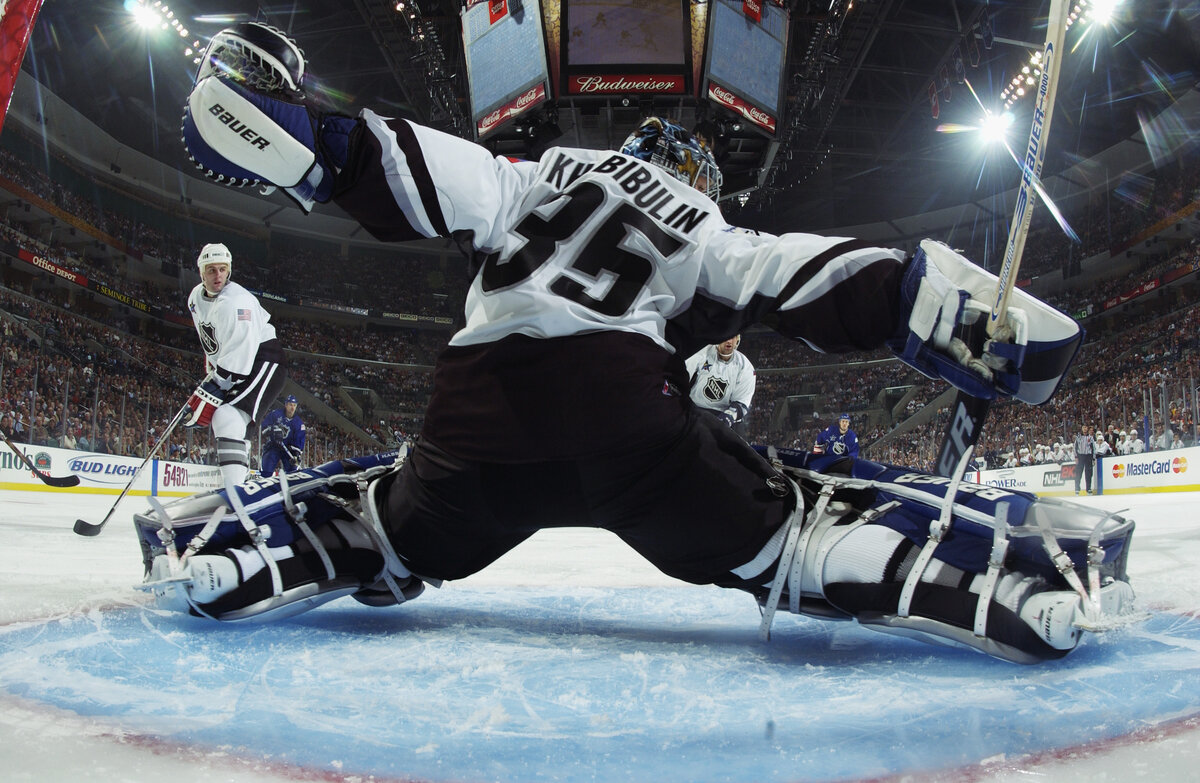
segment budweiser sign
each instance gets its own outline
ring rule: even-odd
[[[517,116],[546,98],[546,92],[543,84],[538,84],[512,101],[480,118],[477,122],[477,134],[481,136],[493,130],[503,123]]]
[[[682,75],[666,75],[609,76],[605,75],[571,76],[568,83],[568,92],[572,94],[593,94],[597,95],[631,93],[684,93],[684,80]]]
[[[748,120],[772,133],[776,131],[776,118],[745,101],[719,85],[710,82],[708,90],[708,97],[715,102],[740,114]]]

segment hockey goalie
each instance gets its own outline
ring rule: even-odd
[[[542,528],[583,525],[610,530],[664,573],[685,581],[744,590],[757,598],[765,637],[778,610],[856,621],[868,627],[971,648],[1024,664],[1063,656],[1077,645],[1083,631],[1106,628],[1129,611],[1134,598],[1125,573],[1132,522],[1089,509],[860,460],[756,450],[689,402],[684,357],[759,323],[826,353],[890,347],[903,362],[979,397],[1043,403],[1055,393],[1083,338],[1077,322],[1019,290],[1007,310],[1008,334],[988,340],[979,325],[997,280],[946,246],[927,239],[911,253],[838,237],[751,232],[726,224],[715,202],[722,178],[707,142],[665,117],[646,118],[616,151],[551,147],[535,162],[493,156],[483,147],[404,119],[322,112],[304,95],[304,56],[295,43],[266,25],[246,23],[213,37],[184,110],[184,141],[197,166],[220,182],[282,189],[305,209],[332,201],[383,242],[449,236],[466,252],[472,273],[462,325],[438,360],[421,438],[410,452],[349,459],[160,506],[139,516],[149,588],[166,606],[228,622],[282,617],[346,595],[373,606],[412,601],[425,586],[474,574]]]

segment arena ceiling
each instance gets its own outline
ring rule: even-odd
[[[673,114],[688,122],[700,114],[718,120],[720,157],[727,176],[748,197],[742,206],[733,198],[724,205],[734,222],[777,231],[787,228],[816,229],[882,220],[967,201],[1014,185],[1018,168],[1003,152],[985,151],[976,132],[940,133],[938,129],[977,126],[983,107],[999,110],[1001,92],[1044,41],[1048,0],[790,0],[791,20],[782,130],[777,143],[748,129],[735,130],[723,110],[699,107],[693,100],[660,99],[627,107],[610,97],[593,106],[561,105],[553,127],[563,134],[553,142],[603,148],[618,144],[643,108]],[[409,0],[407,21],[392,0],[294,0],[268,4],[233,0],[177,0],[167,3],[187,38],[172,28],[150,33],[134,24],[129,10],[135,0],[46,0],[23,67],[115,138],[143,152],[188,170],[178,133],[180,112],[195,67],[180,41],[206,38],[235,20],[264,20],[291,33],[309,59],[308,89],[330,108],[371,107],[384,114],[404,114],[465,136],[471,134],[457,0]],[[1047,172],[1063,168],[1139,131],[1139,121],[1158,113],[1197,84],[1200,7],[1195,0],[1124,0],[1110,25],[1085,31],[1082,23],[1072,31],[1055,114]],[[491,141],[498,152],[535,154],[546,141],[548,121],[541,124],[541,140],[509,130]],[[1016,103],[1009,144],[1022,149],[1029,124],[1029,99]],[[930,87],[939,84],[939,118],[932,117]],[[415,37],[410,23],[415,8],[424,38]],[[961,56],[964,64],[960,83],[954,65]]]

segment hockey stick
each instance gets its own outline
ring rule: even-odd
[[[12,442],[7,434],[0,430],[0,437],[10,450],[20,458],[39,480],[52,487],[63,488],[76,486],[80,484],[80,477],[73,474],[61,477],[51,476],[40,471],[23,451],[22,451]]]
[[[1035,186],[1039,183],[1046,150],[1064,46],[1069,0],[1051,0],[1047,21],[1047,35],[1041,63],[1041,78],[1035,100],[1031,129],[1022,168],[1022,176],[1017,196],[1015,210],[998,279],[996,294],[986,325],[987,336],[992,339],[1006,327],[1008,303],[1016,281],[1036,199]],[[951,477],[966,451],[977,444],[987,415],[991,406],[991,400],[977,398],[960,391],[956,395],[947,429],[940,448],[935,468],[939,476]]]
[[[120,502],[129,491],[147,464],[151,461],[185,415],[190,412],[190,408],[186,403],[175,416],[159,439],[154,445],[145,459],[135,471],[131,478],[101,522],[97,524],[89,523],[81,518],[76,520],[73,530],[76,534],[89,537],[98,535],[113,515]]]

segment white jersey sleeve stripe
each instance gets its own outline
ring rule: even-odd
[[[369,110],[363,110],[362,115],[368,129],[377,139],[382,151],[382,161],[387,183],[395,202],[413,228],[425,237],[444,236],[448,234],[439,208],[433,218],[427,210],[428,202],[422,195],[422,190],[432,195],[433,183],[420,150],[412,136],[410,127],[403,120],[390,124],[383,118]],[[437,197],[432,197],[429,201],[437,205]],[[441,226],[441,232],[437,226],[439,222]]]

